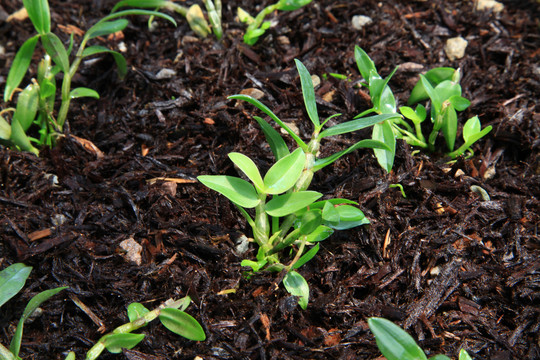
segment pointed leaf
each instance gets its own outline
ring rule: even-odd
[[[129,21],[125,19],[119,19],[112,21],[105,21],[97,23],[88,30],[85,35],[85,38],[92,39],[101,36],[105,36],[116,33],[116,32],[121,31],[125,29],[129,23]]]
[[[311,121],[314,125],[316,129],[320,129],[320,123],[316,105],[315,94],[311,76],[305,66],[297,59],[295,59],[296,66],[300,77],[303,96],[306,110]]]
[[[361,210],[353,206],[349,205],[342,205],[335,208],[339,214],[339,222],[336,226],[330,223],[325,224],[330,227],[337,230],[344,230],[367,224],[369,224],[369,220],[365,216]]]
[[[84,97],[89,97],[99,99],[99,95],[95,90],[83,87],[77,87],[79,88],[72,89],[70,93],[70,98],[72,99]]]
[[[26,281],[31,272],[32,268],[21,263],[15,263],[0,271],[0,307],[4,304],[19,292],[23,288]]]
[[[67,52],[61,40],[54,33],[48,32],[50,33],[43,34],[41,38],[41,42],[47,53],[51,57],[55,64],[59,66],[62,72],[68,73],[69,69],[69,60]]]
[[[260,199],[259,199],[255,189],[251,184],[244,180],[236,177],[217,175],[203,175],[196,178],[207,187],[220,193],[239,206],[247,208],[253,208],[260,203]]]
[[[104,336],[103,343],[109,352],[114,353],[121,353],[123,349],[131,349],[144,339],[145,335],[144,334],[122,333],[117,334],[111,334]]]
[[[103,17],[98,23],[108,21],[117,18],[132,15],[143,15],[159,17],[170,21],[173,25],[177,26],[176,20],[170,16],[161,12],[141,9],[128,9],[130,10],[125,10],[117,12],[112,13],[107,16]]]
[[[316,159],[313,168],[312,168],[314,172],[319,170],[326,166],[331,164],[337,160],[341,157],[354,151],[361,148],[368,148],[390,150],[388,146],[382,142],[377,140],[365,139],[367,140],[362,140],[342,151],[335,153],[328,157],[321,159]]]
[[[377,318],[373,317],[368,319],[368,324],[372,332],[375,336],[377,345],[382,354],[389,360],[428,360],[422,349],[419,347],[411,336],[401,328],[390,321],[383,318]]]
[[[212,32],[205,18],[201,8],[198,4],[193,4],[195,5],[190,6],[186,15],[186,19],[191,29],[198,35],[203,38],[205,38]]]
[[[378,74],[374,63],[364,50],[359,47],[360,46],[355,46],[355,57],[356,63],[361,74],[364,79],[369,83],[370,78],[372,73]]]
[[[159,319],[166,328],[175,333],[190,340],[197,341],[205,341],[206,336],[202,327],[197,320],[188,314],[177,309],[165,308],[160,312]]]
[[[276,161],[289,154],[289,150],[284,140],[278,132],[262,118],[257,116],[253,116],[261,128],[271,149]]]
[[[456,95],[452,96],[448,99],[457,111],[462,111],[466,109],[470,106],[471,102],[467,99],[459,95]]]
[[[144,307],[144,305],[135,302],[128,305],[127,310],[128,317],[130,322],[132,322],[142,317],[151,311]]]
[[[300,192],[295,192],[282,195],[278,195],[273,197],[266,205],[266,213],[270,215],[270,216],[279,217],[285,216],[293,213],[309,205],[318,199],[322,196],[322,194],[314,191],[302,191]]]
[[[26,40],[17,52],[7,77],[4,93],[4,102],[8,102],[16,88],[19,86],[28,69],[38,40],[41,35],[36,35]]]
[[[330,202],[329,201],[325,203],[325,204],[322,211],[322,219],[323,219],[325,223],[335,225],[339,224],[340,219],[340,215],[338,211],[334,205]]]
[[[301,235],[307,235],[311,233],[317,229],[321,224],[322,220],[321,211],[317,209],[315,210],[310,210],[305,213],[299,221],[300,227],[299,225],[299,230]]]
[[[334,230],[324,225],[320,225],[315,231],[308,235],[307,236],[307,241],[311,243],[323,241],[333,234]]]
[[[286,11],[293,11],[298,9],[310,3],[313,0],[280,0],[277,4],[277,10]]]
[[[50,11],[49,7],[48,0],[23,0],[23,4],[34,27],[39,34],[44,34],[50,32]]]
[[[297,148],[294,152],[280,159],[269,169],[264,178],[264,186],[266,194],[279,194],[284,192],[293,187],[300,177],[304,168],[306,156],[302,150],[303,149]]]
[[[380,141],[387,145],[390,150],[378,149],[373,149],[378,162],[382,168],[388,172],[390,172],[393,166],[395,154],[396,141],[395,138],[390,121],[384,121],[383,123],[377,124],[373,127],[372,138],[374,140]]]
[[[306,309],[308,304],[309,298],[309,286],[305,279],[301,275],[295,271],[291,271],[283,278],[283,283],[286,289],[291,295],[299,297],[298,303],[302,309]]]
[[[403,116],[410,120],[414,123],[420,123],[423,121],[415,111],[411,107],[405,106],[403,106],[399,108],[399,110]]]
[[[11,126],[1,115],[0,117],[0,140],[2,140],[6,141],[10,139],[11,135]],[[1,303],[0,305],[1,307]]]
[[[459,84],[449,80],[446,80],[437,85],[434,89],[435,93],[436,93],[441,104],[445,101],[450,99],[452,97],[461,96],[461,87]]]
[[[115,12],[120,8],[124,7],[145,8],[152,8],[152,9],[165,7],[169,2],[165,0],[125,0],[117,2],[111,11],[111,14]]]
[[[429,97],[431,99],[432,105],[432,113],[438,114],[442,105],[442,103],[439,99],[439,97],[435,91],[435,90],[425,76],[421,75],[420,76],[420,81],[426,93]]]
[[[443,81],[447,80],[451,80],[456,70],[452,68],[446,67],[438,67],[430,70],[424,75],[433,88]],[[429,97],[425,90],[421,81],[418,81],[412,91],[407,103],[409,105],[428,99]]]
[[[481,124],[479,119],[478,116],[475,116],[469,119],[468,119],[463,128],[463,137],[466,143],[467,142],[468,142],[471,137],[481,131]]]
[[[450,103],[443,111],[443,122],[442,131],[449,151],[453,151],[457,134],[457,115],[455,109]]]
[[[32,124],[35,119],[38,110],[39,98],[39,85],[35,84],[30,84],[20,93],[17,99],[17,103],[16,110],[13,115],[13,121],[18,121],[25,132]]]
[[[32,145],[29,138],[26,134],[19,121],[14,117],[11,124],[11,141],[22,151],[28,151],[34,153],[35,155],[39,155],[39,151]]]
[[[383,121],[394,118],[398,118],[401,116],[398,114],[381,114],[372,116],[368,117],[365,117],[350,121],[336,125],[327,129],[323,131],[319,134],[319,138],[323,139],[322,138],[330,136],[338,135],[355,131],[372,126]]]
[[[459,353],[459,360],[473,360],[470,355],[469,355],[465,349],[461,349]]]
[[[253,183],[257,189],[259,193],[265,193],[265,186],[261,176],[257,167],[253,161],[248,157],[240,153],[233,152],[228,154],[229,157],[233,162]]]
[[[127,73],[127,64],[125,58],[119,53],[102,46],[91,46],[84,49],[82,57],[86,57],[101,53],[110,53],[113,57],[116,63],[118,70],[118,75],[122,80]]]
[[[320,246],[318,243],[314,246],[310,249],[310,250],[300,257],[300,258],[293,266],[294,269],[297,269],[306,263],[314,257],[317,253],[319,250]]]

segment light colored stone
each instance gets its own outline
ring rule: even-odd
[[[156,75],[156,79],[161,80],[166,79],[170,79],[174,77],[177,73],[175,70],[166,68],[162,68]]]
[[[444,50],[449,60],[453,61],[454,60],[463,58],[465,54],[465,50],[468,44],[467,40],[459,36],[460,37],[456,37],[448,39],[444,48]]]
[[[364,26],[369,25],[374,22],[373,21],[370,17],[363,15],[356,15],[352,17],[352,27],[357,30],[361,30]]]
[[[319,76],[315,75],[311,75],[312,83],[313,83],[313,87],[316,88],[320,85],[321,81]]]
[[[132,262],[140,266],[142,262],[142,258],[141,254],[143,249],[141,245],[137,243],[134,239],[130,237],[120,243],[120,248],[125,252],[123,255],[126,261]]]
[[[490,10],[496,13],[500,12],[504,9],[504,5],[501,3],[497,1],[493,0],[477,0],[476,5],[476,9],[480,11],[486,10]]]
[[[283,122],[297,135],[299,135],[300,132],[299,129],[295,123],[291,122]],[[289,134],[288,133],[285,129],[281,128],[280,127],[280,132],[285,135]]]
[[[264,97],[264,92],[256,88],[248,88],[240,91],[240,94],[245,95],[247,95],[255,99],[259,100]]]

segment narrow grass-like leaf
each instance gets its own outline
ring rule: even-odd
[[[115,18],[132,15],[143,15],[159,17],[165,19],[169,21],[176,26],[177,26],[175,19],[168,15],[158,11],[154,11],[141,9],[128,9],[130,10],[125,10],[113,13],[101,19],[99,22],[103,22],[108,21]]]
[[[294,59],[300,77],[301,83],[302,92],[307,113],[311,121],[314,125],[317,130],[321,128],[319,117],[317,110],[315,95],[312,79],[310,74],[307,69],[299,59]]]
[[[355,46],[355,50],[354,52],[356,63],[361,74],[364,79],[369,82],[372,73],[378,74],[374,63],[368,55],[363,49],[358,46]]]
[[[19,86],[28,69],[38,40],[41,35],[35,35],[25,41],[16,54],[7,77],[4,93],[4,102],[8,102],[16,88]]]
[[[253,116],[261,128],[270,147],[276,159],[276,161],[289,154],[289,150],[284,140],[278,132],[265,120],[257,116]]]
[[[120,333],[118,334],[110,334],[105,336],[103,343],[107,350],[112,353],[121,353],[122,349],[126,349],[130,350],[143,340],[145,336],[144,334]]]
[[[264,178],[264,186],[266,194],[279,194],[284,192],[293,187],[300,177],[304,168],[306,156],[302,149],[297,148],[294,152],[280,159],[269,169]]]
[[[69,287],[59,287],[57,288],[43,291],[36,295],[30,300],[25,308],[17,326],[16,330],[11,342],[10,347],[10,351],[16,356],[18,356],[20,349],[22,338],[24,323],[28,318],[42,303],[58,293]]]
[[[300,258],[293,266],[294,269],[297,269],[306,263],[314,257],[317,253],[319,250],[320,246],[317,242],[317,244],[310,249],[310,250],[300,257]]]
[[[321,169],[326,166],[330,165],[341,157],[354,151],[361,148],[369,148],[378,149],[391,150],[389,146],[378,140],[365,139],[360,141],[346,149],[342,151],[335,153],[328,157],[320,159],[316,159],[315,163],[313,167],[313,171],[317,171]]]
[[[23,4],[34,27],[39,34],[45,34],[50,32],[50,11],[49,7],[48,0],[23,0]]]
[[[307,241],[311,243],[323,241],[333,234],[334,230],[324,225],[320,225],[315,231],[308,235],[307,236]]]
[[[216,6],[212,0],[203,0],[205,6],[207,11],[208,18],[210,22],[213,32],[217,39],[217,41],[221,39],[223,34],[221,22],[221,9]]]
[[[382,142],[387,145],[390,150],[380,149],[374,149],[374,152],[380,166],[388,172],[390,172],[393,166],[395,154],[396,139],[395,138],[390,121],[385,121],[380,124],[376,124],[373,129],[372,139]]]
[[[69,60],[67,52],[61,40],[54,33],[48,32],[50,33],[43,34],[41,38],[41,42],[47,53],[52,59],[55,64],[59,66],[62,72],[67,73],[69,72]]]
[[[279,217],[285,216],[293,213],[309,205],[321,197],[321,193],[313,191],[302,191],[300,192],[296,192],[274,196],[266,205],[265,210],[270,216]]]
[[[220,193],[237,205],[247,208],[253,208],[259,204],[260,200],[254,187],[248,182],[242,179],[236,177],[219,175],[203,175],[196,178],[207,187]]]
[[[177,309],[165,308],[160,312],[159,318],[163,325],[168,329],[173,332],[190,340],[197,341],[205,341],[206,336],[202,327],[197,320],[188,314]]]
[[[0,307],[19,292],[23,287],[32,269],[32,267],[25,265],[21,263],[15,263],[0,271]]]
[[[77,87],[79,88],[72,89],[70,93],[70,98],[72,99],[84,97],[89,97],[97,99],[99,99],[99,95],[95,90],[83,87]]]
[[[453,151],[457,134],[457,114],[454,108],[451,104],[447,103],[445,104],[449,104],[443,111],[443,122],[442,131],[449,151]]]
[[[113,34],[126,28],[129,23],[129,21],[125,19],[116,19],[118,20],[99,22],[97,23],[88,30],[85,35],[85,38],[92,39],[101,36],[106,36],[110,34]]]
[[[165,0],[122,0],[115,4],[111,12],[112,13],[116,12],[119,8],[125,7],[144,8],[161,8],[166,6],[170,2]]]
[[[277,10],[286,11],[293,11],[298,9],[310,3],[313,0],[280,0],[277,4]]]
[[[113,56],[117,66],[118,70],[118,74],[121,79],[124,78],[127,73],[127,63],[124,57],[119,53],[115,51],[109,49],[105,47],[96,45],[97,46],[91,46],[84,49],[82,56],[83,58],[86,57],[102,53],[109,53]]]
[[[265,185],[258,169],[254,162],[248,157],[240,153],[233,152],[228,154],[229,157],[233,162],[253,183],[257,189],[259,193],[265,193]]]
[[[299,297],[298,303],[302,309],[306,309],[308,304],[309,298],[309,286],[306,280],[300,274],[295,271],[291,271],[283,278],[283,283],[286,289],[291,295]]]
[[[130,322],[132,322],[142,317],[151,311],[149,310],[141,304],[136,302],[128,305],[127,310],[128,317]]]
[[[233,95],[228,97],[228,99],[233,99],[246,101],[255,106],[262,111],[267,115],[286,131],[304,151],[307,151],[307,144],[303,141],[280,119],[266,106],[256,99],[247,95],[243,95],[237,94],[239,95]]]
[[[383,121],[393,118],[397,118],[401,116],[397,114],[380,114],[372,116],[360,118],[339,124],[332,127],[326,129],[319,134],[319,138],[321,138],[348,133],[372,126]]]
[[[419,347],[411,336],[397,325],[386,319],[373,317],[368,319],[368,324],[372,332],[375,336],[377,345],[382,354],[389,360],[428,360],[423,350]]]
[[[420,81],[426,93],[429,97],[431,100],[432,104],[432,108],[435,109],[435,114],[438,114],[438,112],[442,105],[442,103],[439,99],[439,97],[430,83],[428,79],[427,81],[426,76],[420,75]]]

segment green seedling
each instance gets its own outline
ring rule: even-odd
[[[265,17],[275,11],[292,11],[297,10],[313,1],[311,0],[279,0],[277,3],[267,6],[254,17],[240,7],[237,10],[238,19],[248,25],[244,37],[244,43],[251,46],[257,42],[260,36],[262,36],[271,25],[271,21],[264,21]]]
[[[164,18],[176,25],[175,20],[168,15],[159,12],[140,9],[133,9],[115,12],[101,19],[86,32],[74,56],[72,52],[75,38],[71,36],[67,48],[58,36],[51,32],[51,20],[48,0],[23,0],[24,6],[35,29],[37,34],[26,40],[16,54],[7,77],[3,100],[6,104],[11,100],[28,71],[38,42],[43,46],[46,54],[37,67],[37,76],[18,96],[15,108],[6,108],[0,112],[0,143],[23,151],[28,151],[38,154],[38,149],[33,145],[54,145],[56,137],[63,132],[63,128],[66,121],[70,104],[72,99],[84,97],[100,98],[97,92],[86,87],[71,88],[71,84],[81,62],[85,58],[103,53],[111,53],[117,64],[119,76],[123,78],[127,72],[126,59],[119,53],[99,45],[87,46],[90,40],[123,30],[129,23],[123,17],[131,15],[148,15]],[[60,93],[61,103],[56,117],[54,111],[57,89]],[[39,139],[29,136],[28,132],[33,124],[38,128]],[[11,112],[11,123],[1,116]],[[62,74],[61,85],[56,83],[56,77]]]
[[[447,147],[447,156],[454,159],[468,151],[472,153],[471,146],[478,140],[488,134],[492,130],[491,125],[483,129],[477,116],[468,119],[463,128],[463,134],[464,144],[454,151],[458,127],[458,121],[457,112],[465,110],[470,105],[470,101],[463,97],[460,83],[460,72],[451,68],[442,67],[429,70],[425,75],[420,75],[420,79],[412,91],[407,105],[399,108],[400,116],[397,111],[396,101],[388,82],[397,69],[397,66],[385,80],[379,75],[374,63],[364,50],[356,45],[355,50],[355,58],[358,68],[368,87],[372,101],[373,107],[359,114],[356,118],[360,118],[370,113],[386,113],[399,115],[373,127],[372,138],[383,142],[392,150],[374,150],[377,159],[382,168],[389,172],[392,168],[394,162],[396,139],[404,139],[408,144],[431,151],[435,151],[435,145],[438,135],[442,131]],[[432,129],[426,141],[422,131],[422,125],[428,114],[425,106],[418,103],[430,99],[430,117],[432,124]],[[416,108],[409,107],[417,104]]]
[[[420,348],[412,337],[405,331],[397,325],[386,319],[373,317],[368,319],[368,324],[375,337],[378,348],[387,360],[428,360],[424,351]],[[459,355],[459,360],[473,360],[465,350],[461,348]],[[431,360],[451,360],[448,356],[439,354],[429,358]]]
[[[207,12],[208,22],[202,9],[199,4],[194,4],[189,7],[183,6],[169,0],[124,0],[117,3],[113,9],[115,11],[123,7],[148,8],[152,8],[158,10],[164,9],[175,12],[186,18],[191,29],[200,37],[206,38],[212,31],[219,41],[223,36],[222,24],[222,5],[221,0],[202,0]],[[151,17],[150,23],[153,21]]]
[[[346,122],[323,129],[327,122],[340,114],[335,114],[320,122],[317,110],[313,85],[309,72],[299,60],[295,60],[300,78],[306,112],[313,125],[313,132],[310,140],[307,144],[267,107],[259,101],[247,95],[233,95],[228,98],[246,101],[255,106],[268,116],[291,136],[298,146],[294,151],[290,152],[283,138],[264,118],[253,116],[262,130],[277,162],[262,176],[254,161],[241,153],[230,153],[229,157],[249,182],[239,177],[220,175],[204,175],[197,178],[206,186],[222,194],[235,204],[252,229],[254,241],[258,244],[259,249],[255,260],[244,259],[241,266],[249,266],[255,272],[263,270],[285,272],[283,283],[288,292],[299,297],[299,304],[304,310],[307,306],[309,297],[309,287],[306,281],[296,270],[315,256],[319,249],[319,242],[325,240],[336,230],[347,229],[369,223],[355,202],[344,199],[320,200],[324,194],[308,189],[315,172],[331,164],[343,156],[359,148],[387,148],[385,144],[372,140],[362,140],[346,149],[325,158],[318,158],[321,140],[327,137],[348,133],[368,127],[395,116],[395,114],[383,114]],[[287,248],[291,249],[289,253],[291,260],[283,265],[280,253]],[[254,212],[254,216],[249,211]]]
[[[23,332],[24,324],[27,320],[41,304],[67,287],[59,287],[57,288],[43,291],[32,297],[25,308],[16,328],[13,338],[10,344],[9,349],[0,344],[0,360],[22,360],[19,356]],[[0,271],[0,307],[17,294],[23,288],[32,268],[21,263],[16,263]]]

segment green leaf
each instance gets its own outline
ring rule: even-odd
[[[459,353],[459,360],[473,360],[471,356],[469,355],[465,349],[461,349]]]
[[[33,122],[36,116],[38,108],[39,102],[39,86],[35,84],[30,84],[20,93],[17,99],[17,103],[16,110],[13,115],[14,121],[18,121],[25,132],[26,132]]]
[[[159,17],[170,21],[173,25],[177,26],[176,20],[170,16],[161,12],[157,11],[146,10],[140,9],[128,9],[130,10],[125,10],[117,12],[112,13],[109,15],[101,19],[98,23],[108,21],[112,19],[132,15],[143,15]]]
[[[278,132],[263,119],[257,116],[253,116],[261,128],[270,147],[276,159],[276,161],[289,154],[289,150],[284,140]]]
[[[46,78],[45,78],[38,84],[40,84],[39,95],[40,99],[44,100],[49,99],[55,95],[56,91],[56,85],[54,79],[50,80]]]
[[[434,114],[435,115],[431,117],[435,117],[439,112],[442,105],[442,101],[439,100],[439,97],[435,90],[425,76],[421,75],[420,76],[420,81],[425,91],[431,100],[432,104],[432,114]]]
[[[459,84],[449,80],[446,80],[437,85],[434,89],[436,93],[441,104],[453,97],[461,96],[461,87]]]
[[[252,181],[256,188],[259,193],[265,193],[265,185],[260,174],[258,169],[254,162],[248,157],[240,153],[233,152],[228,154],[229,157],[238,168]]]
[[[399,118],[401,116],[398,114],[381,114],[372,116],[368,117],[365,117],[339,124],[329,128],[323,131],[319,134],[319,138],[321,138],[348,133],[366,128],[382,122],[389,119],[395,118]]]
[[[48,0],[23,0],[23,4],[34,27],[39,34],[45,34],[50,32],[50,11],[49,7]]]
[[[245,259],[241,261],[241,266],[244,267],[251,267],[253,271],[254,272],[258,272],[267,262],[267,260],[254,261],[246,259]]]
[[[340,219],[340,215],[338,211],[334,205],[331,202],[327,201],[324,205],[322,212],[322,219],[323,219],[325,223],[335,225],[339,224]]]
[[[251,184],[244,180],[236,177],[219,175],[203,175],[196,178],[207,187],[220,193],[237,205],[247,208],[253,208],[259,204],[260,200],[255,189]]]
[[[72,99],[84,97],[89,97],[99,99],[99,95],[95,90],[83,87],[77,87],[79,88],[72,89],[70,93],[70,98]]]
[[[109,334],[105,336],[102,340],[104,345],[110,353],[121,353],[123,349],[131,349],[144,339],[145,335],[143,334],[121,333],[116,334]]]
[[[463,137],[465,141],[465,142],[469,142],[469,139],[481,131],[481,124],[479,119],[478,116],[471,117],[473,118],[468,119],[463,128]]]
[[[467,99],[458,95],[452,95],[448,100],[454,107],[457,111],[462,111],[466,109],[470,106],[471,102]]]
[[[277,10],[286,11],[293,11],[299,9],[304,6],[310,3],[313,0],[280,0],[277,4]]]
[[[374,63],[365,51],[358,46],[355,46],[355,57],[356,63],[361,74],[364,79],[369,83],[372,72],[373,73],[378,75],[377,70]]]
[[[38,40],[41,35],[36,35],[26,40],[17,52],[7,77],[4,93],[4,102],[8,102],[11,98],[15,90],[20,84],[28,69]]]
[[[369,220],[365,216],[361,210],[353,206],[349,205],[342,205],[335,208],[339,214],[339,222],[336,226],[330,223],[325,224],[330,227],[337,230],[343,230],[348,229],[367,224],[369,224]]]
[[[0,117],[0,140],[2,140],[6,141],[10,139],[11,135],[11,126],[1,115]]]
[[[280,159],[269,169],[264,178],[264,186],[266,194],[279,194],[284,192],[293,187],[300,177],[304,168],[306,156],[305,155],[301,148],[297,148],[294,152]]]
[[[256,28],[258,29],[248,29],[244,35],[243,40],[247,45],[252,46],[258,41],[258,38],[264,34],[266,30],[261,28]]]
[[[418,346],[412,337],[402,329],[387,319],[373,317],[368,319],[368,324],[372,332],[375,336],[377,345],[382,354],[389,360],[428,360],[422,349]]]
[[[301,235],[307,235],[311,233],[317,229],[321,225],[322,219],[321,211],[317,209],[315,210],[310,210],[305,213],[299,221],[300,225],[299,230]]]
[[[111,14],[115,12],[120,8],[124,7],[145,8],[161,8],[166,6],[170,2],[165,0],[124,0],[117,2],[111,11]]]
[[[449,151],[453,151],[457,134],[457,114],[454,108],[450,103],[445,103],[449,105],[445,107],[443,111],[443,124],[441,129],[443,133]]]
[[[237,10],[237,16],[240,21],[241,22],[246,24],[249,25],[255,21],[255,18],[252,16],[246,11],[240,7],[238,7]]]
[[[113,57],[115,61],[118,68],[118,74],[121,79],[123,79],[127,73],[127,64],[125,58],[119,53],[102,46],[91,46],[84,49],[82,57],[86,57],[101,53],[110,53]]]
[[[24,151],[28,151],[34,153],[35,155],[39,155],[39,151],[32,145],[29,138],[26,134],[19,121],[14,117],[11,124],[11,140],[20,150]]]
[[[142,317],[151,311],[145,307],[145,306],[139,303],[135,302],[128,305],[127,310],[128,317],[130,322],[132,322]]]
[[[20,319],[10,345],[10,351],[16,356],[20,355],[19,354],[21,343],[24,323],[28,318],[42,303],[58,293],[69,287],[59,287],[57,288],[48,290],[41,292],[33,297],[28,303],[24,310],[22,315]]]
[[[297,262],[293,264],[293,269],[297,269],[306,263],[314,257],[317,253],[319,250],[320,246],[317,242],[317,244],[310,249],[310,250],[300,257]]]
[[[436,86],[443,81],[447,80],[451,80],[456,70],[452,68],[446,67],[440,67],[429,70],[424,76],[432,86],[432,87]],[[407,103],[409,105],[428,99],[429,97],[425,90],[421,81],[418,81],[412,91]]]
[[[408,119],[409,119],[415,123],[421,123],[426,118],[422,119],[417,112],[410,107],[406,106],[403,106],[399,108],[399,111]]]
[[[429,358],[429,360],[453,360],[447,356],[440,354],[434,356]]]
[[[323,241],[333,234],[334,230],[324,225],[321,225],[314,231],[311,234],[307,235],[307,241],[311,243]]]
[[[1,344],[0,345],[0,360],[20,360],[20,358],[16,357],[5,347]]]
[[[283,282],[286,289],[291,295],[299,297],[298,303],[302,309],[306,309],[308,304],[309,298],[309,286],[307,282],[300,274],[295,271],[291,271],[284,277]]]
[[[190,6],[186,15],[186,19],[191,29],[198,35],[203,38],[205,38],[212,32],[205,18],[201,8],[198,4],[193,4],[195,5]]]
[[[294,59],[300,77],[303,96],[306,110],[311,121],[314,125],[317,130],[321,128],[320,123],[316,105],[315,94],[311,76],[306,68],[300,60]]]
[[[470,136],[468,138],[466,142],[467,147],[469,147],[473,144],[478,140],[486,135],[492,130],[492,126],[487,126],[481,131]]]
[[[237,94],[239,95],[233,95],[228,97],[228,99],[233,99],[246,101],[255,106],[262,111],[278,124],[282,128],[289,133],[289,134],[295,141],[298,145],[300,147],[305,151],[307,151],[307,145],[282,121],[267,107],[258,100],[251,97],[247,95],[243,95]]]
[[[0,271],[0,307],[4,304],[19,292],[23,288],[26,281],[31,272],[32,268],[21,263],[15,263]]]
[[[67,73],[69,72],[69,60],[67,52],[61,40],[53,33],[49,32],[42,35],[41,40],[42,44],[46,51],[49,56],[51,57],[55,64],[59,66],[62,72]]]
[[[392,170],[395,154],[396,142],[391,123],[388,119],[382,123],[377,124],[373,127],[372,138],[374,140],[380,141],[387,145],[390,150],[378,149],[373,149],[378,162],[382,168],[388,172]]]
[[[326,166],[331,164],[337,160],[341,157],[354,151],[361,148],[370,148],[377,149],[375,148],[389,150],[391,149],[388,146],[382,142],[377,140],[366,139],[360,141],[346,149],[342,151],[335,153],[328,157],[321,159],[316,159],[313,168],[312,168],[314,172],[319,170]]]
[[[125,19],[116,19],[118,20],[99,22],[97,23],[89,29],[87,31],[85,35],[85,39],[91,39],[102,36],[106,36],[110,34],[113,34],[126,28],[129,23],[129,21]]]
[[[166,308],[160,312],[159,319],[166,328],[175,333],[190,340],[197,341],[205,341],[206,336],[202,327],[197,320],[185,312],[176,309]]]
[[[313,191],[302,191],[274,196],[266,205],[265,210],[270,216],[279,217],[285,216],[293,213],[309,205],[321,197],[321,193]]]

